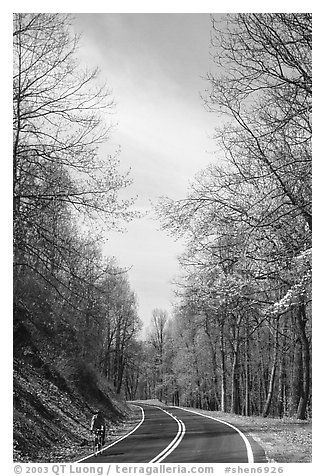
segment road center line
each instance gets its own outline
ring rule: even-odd
[[[185,424],[180,420],[172,414],[163,409],[159,407],[156,407],[170,416],[176,421],[178,425],[178,429],[177,433],[175,437],[163,451],[159,453],[156,457],[152,459],[149,463],[159,463],[165,459],[168,455],[174,451],[184,437],[186,431]]]
[[[248,463],[254,463],[254,458],[252,449],[250,444],[246,436],[237,428],[231,424],[222,420],[221,420],[209,415],[202,414],[193,410],[183,408],[175,406],[171,408],[176,408],[182,410],[196,414],[203,417],[209,418],[218,422],[226,425],[237,431],[242,438],[245,444],[247,453]]]

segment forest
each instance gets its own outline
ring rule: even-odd
[[[209,87],[202,95],[202,107],[215,116],[214,140],[216,156],[213,162],[194,177],[186,196],[178,200],[162,197],[154,210],[163,231],[186,242],[186,247],[179,259],[179,275],[175,283],[176,303],[171,317],[164,309],[153,309],[151,326],[144,338],[140,334],[142,323],[138,312],[136,292],[130,286],[127,273],[115,259],[103,255],[101,244],[107,231],[120,229],[138,217],[134,200],[122,200],[120,193],[132,183],[130,172],[120,172],[119,150],[108,156],[103,156],[101,147],[111,135],[110,112],[115,107],[110,88],[99,81],[99,70],[83,70],[77,59],[78,38],[71,31],[72,18],[68,14],[14,14],[13,149],[14,333],[33,326],[42,336],[42,356],[57,367],[66,379],[76,379],[85,370],[106,379],[117,394],[128,400],[157,398],[166,403],[245,415],[294,416],[303,420],[311,416],[311,251],[312,242],[311,175],[311,15],[302,13],[256,14],[229,14],[222,18],[211,16],[211,68],[206,77]]]
[[[108,157],[102,157],[98,151],[111,132],[107,117],[114,106],[108,86],[98,82],[98,70],[82,71],[75,56],[79,39],[71,34],[71,17],[59,14],[15,14],[14,19],[14,124],[13,157],[14,289],[14,329],[32,324],[51,345],[44,345],[43,357],[59,367],[66,377],[72,379],[85,367],[112,380],[115,390],[120,393],[126,366],[141,325],[137,312],[137,299],[129,284],[127,274],[114,259],[103,256],[100,245],[105,230],[117,229],[137,215],[132,209],[133,202],[121,201],[118,193],[132,182],[128,173],[119,173],[119,151]]]
[[[176,201],[165,197],[157,206],[157,213],[166,232],[186,240],[186,250],[180,258],[181,273],[177,283],[178,304],[170,321],[162,311],[154,312],[151,335],[147,344],[147,352],[152,356],[147,367],[142,391],[147,397],[154,389],[163,398],[172,403],[246,415],[295,416],[302,420],[311,415],[311,241],[312,225],[311,162],[311,14],[240,14],[227,16],[227,21],[212,20],[212,37],[211,54],[215,71],[208,75],[210,88],[203,99],[208,112],[216,114],[215,143],[223,155],[195,177],[186,197]]]

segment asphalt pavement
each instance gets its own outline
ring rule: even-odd
[[[175,407],[162,408],[151,405],[141,404],[143,420],[129,435],[108,446],[104,446],[103,453],[96,456],[92,455],[77,462],[92,463],[158,463],[163,462],[167,464],[187,463],[266,463],[267,461],[263,450],[257,442],[243,433],[240,428],[196,413]]]

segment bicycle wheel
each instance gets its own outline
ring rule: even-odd
[[[98,448],[98,435],[95,435],[93,445],[93,451],[95,456],[97,456]]]

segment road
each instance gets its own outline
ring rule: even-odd
[[[240,429],[224,422],[201,415],[189,410],[172,407],[161,408],[151,405],[140,404],[142,419],[138,426],[121,439],[114,443],[105,447],[102,454],[88,457],[78,461],[86,463],[158,463],[163,462],[168,464],[185,463],[267,463],[264,452],[256,442],[242,433]]]

